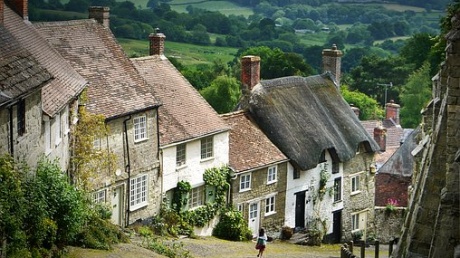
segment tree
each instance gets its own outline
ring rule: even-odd
[[[357,107],[360,111],[359,116],[360,120],[379,119],[383,117],[384,112],[382,108],[381,108],[376,100],[370,97],[365,94],[358,91],[350,91],[347,85],[341,85],[341,91],[342,95],[346,102],[353,106]]]
[[[209,87],[207,87],[200,91],[201,94],[216,111],[221,114],[223,113],[227,113],[233,110],[238,102],[240,97],[240,93],[239,84],[235,78],[232,78],[225,75],[221,75],[214,80]]]
[[[421,114],[420,112],[425,105],[427,104],[431,97],[431,93],[430,66],[428,63],[424,63],[421,68],[417,70],[409,76],[408,82],[403,86],[400,96],[402,106],[400,111],[401,121],[401,125],[405,128],[414,128],[418,126],[421,121]]]
[[[406,40],[405,44],[400,51],[400,55],[404,58],[409,62],[415,64],[415,69],[419,69],[429,58],[431,50],[435,43],[434,37],[426,33],[419,33],[421,34],[416,34],[407,40]]]

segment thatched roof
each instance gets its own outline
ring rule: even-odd
[[[358,118],[340,94],[330,74],[325,74],[307,77],[290,76],[271,80],[263,80],[253,88],[248,105],[249,111],[260,127],[273,143],[301,169],[306,170],[316,167],[323,151],[328,150],[334,158],[344,162],[354,157],[361,142],[365,147],[367,151],[379,151],[379,146],[362,126]]]

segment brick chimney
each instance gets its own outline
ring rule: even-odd
[[[0,0],[0,25],[3,24],[4,16],[4,0]]]
[[[331,49],[324,49],[322,52],[322,64],[323,72],[327,72],[327,71],[331,72],[334,76],[338,87],[340,87],[341,67],[341,58],[343,55],[342,51],[338,50],[336,45],[334,44],[333,44]]]
[[[26,0],[6,0],[8,1],[5,1],[9,3],[11,8],[25,20],[28,20],[28,1]],[[2,7],[2,16],[3,14],[3,8],[5,7]]]
[[[386,109],[385,111],[386,115],[386,119],[392,119],[394,122],[395,123],[399,125],[400,123],[399,115],[400,105],[394,103],[394,100],[390,100],[390,103],[386,103]]]
[[[164,49],[165,35],[162,33],[160,33],[158,28],[156,28],[155,31],[155,33],[151,33],[149,36],[150,45],[149,50],[149,54],[152,55],[164,55]]]
[[[109,7],[97,6],[90,6],[88,9],[89,13],[89,17],[90,19],[94,19],[98,22],[102,24],[104,27],[109,28],[110,26],[110,9]]]
[[[378,144],[380,147],[380,151],[385,152],[386,150],[386,134],[387,130],[381,125],[374,127],[374,131],[373,133],[374,139]]]
[[[257,85],[260,81],[260,56],[255,56],[250,55],[242,57],[241,62],[241,78],[243,95],[249,93],[255,85]]]

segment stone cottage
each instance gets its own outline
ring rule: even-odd
[[[373,223],[374,176],[371,166],[374,154],[380,148],[364,129],[350,107],[343,99],[338,89],[337,80],[340,76],[340,52],[335,48],[323,51],[325,67],[326,73],[320,75],[305,77],[292,76],[269,80],[260,80],[260,58],[255,56],[246,56],[242,58],[242,99],[239,107],[248,112],[263,132],[290,160],[287,173],[285,216],[285,224],[293,228],[315,229],[329,242],[338,242],[344,239],[351,239],[353,233],[361,232],[364,236]]]
[[[86,111],[92,114],[103,115],[109,134],[100,136],[95,136],[93,148],[97,151],[110,153],[116,156],[112,166],[95,168],[95,173],[91,179],[91,185],[94,201],[108,204],[112,209],[112,221],[116,224],[123,226],[151,217],[159,212],[161,200],[161,179],[159,155],[158,126],[158,109],[160,103],[151,92],[148,85],[125,54],[108,27],[109,21],[109,9],[105,7],[90,7],[90,19],[56,22],[35,23],[34,26],[40,33],[72,66],[75,70],[89,82],[87,93]]]

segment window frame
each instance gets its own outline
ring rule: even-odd
[[[176,146],[176,166],[179,167],[186,165],[186,144],[184,143]]]
[[[202,186],[198,186],[191,189],[189,193],[188,204],[187,204],[189,209],[193,209],[205,205],[205,198],[206,190],[205,185],[200,185]]]
[[[355,232],[360,230],[359,225],[359,218],[360,213],[353,213],[355,214],[351,214],[351,224],[352,232]]]
[[[361,192],[360,183],[360,174],[355,174],[357,175],[352,175],[350,178],[350,180],[351,194],[355,194]]]
[[[294,167],[293,170],[293,179],[299,179],[301,175],[300,171],[301,173],[300,169]]]
[[[273,166],[271,166],[267,168],[267,184],[269,184],[277,182],[277,165]]]
[[[265,216],[268,216],[273,214],[276,213],[276,209],[275,211],[276,205],[276,198],[274,194],[273,196],[267,197],[265,200]]]
[[[45,153],[47,156],[52,150],[52,134],[51,121],[48,119],[47,118],[44,122],[45,131],[44,135]]]
[[[333,184],[334,190],[334,202],[337,202],[342,201],[342,177],[336,177],[338,178],[334,178],[334,186]],[[336,183],[339,182],[339,184]]]
[[[93,193],[92,195],[92,199],[94,204],[105,203],[106,201],[106,190],[104,189],[105,190],[100,190]]]
[[[242,192],[251,190],[251,173],[245,173],[247,174],[243,174],[240,176],[239,185],[239,192]],[[244,179],[246,180],[243,180]]]
[[[149,189],[148,180],[148,175],[146,174],[141,174],[137,176],[130,179],[130,187],[129,191],[130,195],[129,200],[129,211],[133,211],[146,206],[148,205],[148,193]]]
[[[17,132],[18,136],[23,136],[26,132],[26,104],[24,99],[22,99],[18,101],[17,106],[17,112],[16,116],[17,120]]]
[[[133,131],[134,141],[135,143],[144,141],[148,139],[147,128],[147,116],[145,115],[140,115],[133,118]]]
[[[214,149],[214,145],[213,136],[207,136],[209,137],[202,138],[200,141],[200,148],[201,160],[209,159],[213,157]]]

